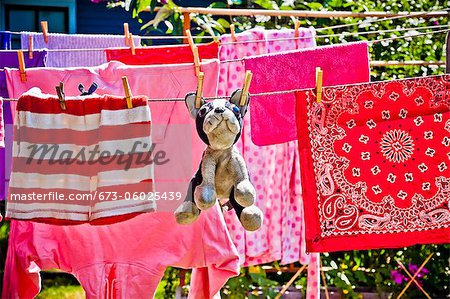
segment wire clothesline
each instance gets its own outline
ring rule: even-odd
[[[280,95],[289,94],[313,89],[315,88],[303,88],[299,89],[293,89],[278,91],[261,92],[257,93],[250,93],[251,98],[258,97],[259,97],[271,95]],[[148,102],[184,102],[186,98],[161,98],[159,99],[148,99]],[[228,99],[232,96],[228,95],[226,96],[201,97],[205,100],[225,99]],[[18,99],[10,98],[2,98],[0,97],[3,101],[10,101],[14,102],[19,100]]]
[[[314,28],[313,31],[321,31],[333,29],[349,27],[359,25],[364,25],[379,22],[398,19],[404,18],[419,17],[423,17],[428,15],[437,14],[443,16],[442,12],[450,13],[450,8],[446,8],[439,12],[433,11],[424,12],[402,13],[394,16],[371,20],[358,21],[354,23],[329,26],[318,28]],[[149,40],[156,39],[154,40],[163,39],[188,39],[188,37],[184,35],[180,36],[172,36],[174,35],[166,36],[145,36],[135,35],[145,40]],[[219,36],[196,36],[193,38],[200,39],[214,39]],[[10,31],[11,34],[16,35],[20,35],[24,33],[22,32]],[[370,15],[366,16],[370,18]]]
[[[219,43],[222,45],[227,45],[249,43],[260,43],[267,42],[286,41],[307,39],[314,38],[346,37],[348,36],[361,35],[380,34],[385,33],[406,31],[430,29],[449,28],[450,25],[434,25],[436,26],[416,27],[404,28],[383,30],[377,31],[353,32],[349,32],[337,34],[324,35],[306,36],[293,37],[272,39],[252,40],[245,41],[227,42]],[[74,52],[87,51],[96,52],[103,51],[106,49],[116,49],[114,48],[78,48],[74,49],[46,49],[47,52]],[[404,35],[406,36],[393,37],[384,39],[369,41],[374,43],[383,41],[391,39],[407,37],[415,36],[417,35]],[[425,35],[449,31],[447,30],[443,31],[435,31],[427,32],[418,35]],[[0,50],[0,52],[15,52],[18,50]],[[144,49],[147,47],[136,47],[136,49]]]
[[[389,41],[397,39],[406,38],[410,38],[432,34],[434,34],[450,32],[450,29],[446,29],[442,30],[438,30],[430,32],[420,33],[415,34],[411,35],[405,35],[388,38],[381,39],[377,40],[368,41],[369,44],[373,44],[376,43]],[[93,48],[91,49],[53,49],[53,51],[78,51],[82,50],[85,51],[97,51],[101,50],[97,48]],[[237,58],[239,59],[221,60],[220,63],[228,63],[244,61],[245,58]],[[431,65],[442,65],[445,63],[441,62],[426,62],[426,64]],[[16,52],[16,50],[0,50],[1,53],[1,51],[12,52]],[[374,66],[380,66],[380,62],[377,62]],[[192,64],[193,65],[195,64],[193,63],[185,63],[188,65]],[[4,69],[0,69],[0,71],[4,71]],[[102,51],[105,49],[101,49]],[[282,39],[277,39],[280,40]],[[46,50],[49,51],[51,50]]]
[[[368,41],[369,44],[373,44],[383,42],[389,41],[397,39],[406,38],[410,38],[414,37],[427,35],[432,34],[445,33],[450,31],[450,29],[445,29],[443,30],[438,30],[430,32],[421,33],[409,35],[405,35],[392,37],[388,38],[381,39]],[[237,58],[239,59],[235,59],[225,60],[221,61],[221,63],[226,63],[235,62],[244,61],[245,58]]]

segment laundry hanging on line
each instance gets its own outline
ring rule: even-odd
[[[112,49],[114,48],[105,49],[106,56],[108,62],[114,60],[122,62],[129,65],[149,65],[166,64],[187,63],[191,63],[195,60],[192,51],[189,45],[185,44],[186,45],[155,46],[137,48],[135,55],[132,54],[129,48]],[[219,43],[217,42],[210,42],[212,43],[200,44],[197,45],[200,60],[209,59],[218,59]]]
[[[33,49],[48,49],[52,50],[59,49],[88,49],[116,47],[125,46],[125,40],[124,36],[118,35],[98,35],[78,34],[74,35],[70,34],[50,33],[48,35],[48,43],[45,42],[43,33],[21,32],[21,49],[28,49],[29,36],[33,36]],[[89,51],[53,52],[49,52],[46,65],[49,67],[85,67],[96,66],[107,62],[105,55],[102,51]],[[133,36],[133,39],[136,45],[140,45],[141,39],[137,36]]]
[[[156,211],[156,201],[151,195],[154,191],[153,163],[146,162],[150,159],[140,156],[149,155],[148,151],[151,145],[151,117],[146,97],[132,97],[132,108],[128,108],[124,98],[107,95],[100,96],[96,95],[73,97],[65,97],[65,109],[62,110],[57,97],[44,94],[37,88],[32,88],[20,97],[17,106],[13,151],[13,164],[6,213],[6,219],[36,220],[49,223],[69,224],[87,222],[111,223],[139,213]],[[102,194],[112,194],[110,200],[103,198]]]
[[[312,252],[323,252],[403,247],[418,244],[437,244],[450,242],[450,213],[449,206],[450,192],[449,161],[450,133],[450,77],[446,75],[374,83],[323,88],[322,101],[317,102],[315,90],[297,91],[297,124],[303,188],[305,214],[307,249]]]
[[[248,57],[244,59],[246,69],[253,72],[253,83],[250,89],[251,93],[269,92],[286,90],[310,88],[315,87],[315,67],[321,67],[324,73],[323,86],[369,82],[370,77],[368,45],[365,41],[345,44],[319,47],[312,49],[304,49],[293,52],[255,57]],[[295,94],[285,94],[261,96],[250,103],[252,132],[252,140],[259,145],[267,145],[280,143],[297,139],[295,120],[293,112],[295,108]],[[286,78],[283,80],[276,80],[272,78]]]

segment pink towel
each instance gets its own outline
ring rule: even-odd
[[[367,42],[359,42],[346,44],[321,47],[313,49],[306,49],[285,53],[245,58],[245,68],[254,72],[250,92],[255,93],[296,89],[311,88],[315,87],[315,67],[321,67],[324,73],[323,86],[368,82],[370,80],[368,46]],[[250,102],[252,134],[252,141],[258,145],[268,145],[281,143],[297,139],[295,116],[295,96],[293,92],[289,94],[254,97]]]

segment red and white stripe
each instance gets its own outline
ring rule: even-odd
[[[69,221],[84,222],[136,213],[154,211],[156,203],[152,200],[124,200],[119,198],[133,193],[148,194],[154,190],[154,176],[150,150],[151,146],[151,117],[146,97],[132,97],[133,108],[128,109],[124,97],[94,95],[83,97],[66,97],[66,111],[62,110],[56,96],[42,94],[36,87],[19,97],[16,116],[13,149],[13,166],[6,214],[7,218],[47,221],[54,223],[60,221],[65,222]],[[52,191],[63,195],[68,199],[69,194],[97,194],[97,199],[93,201],[57,201],[53,200],[35,201],[13,200],[12,194],[47,194]],[[33,156],[33,147],[46,145],[50,148],[54,145],[59,146],[55,156],[51,157],[52,151],[41,157],[40,151]],[[99,196],[100,192],[113,192],[117,200],[100,200]],[[89,153],[95,149],[107,156],[100,157],[98,152],[94,154]],[[137,163],[139,157],[141,162]],[[79,153],[84,152],[84,156]]]

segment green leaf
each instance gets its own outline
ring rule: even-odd
[[[209,7],[210,8],[228,8],[226,4],[227,3],[221,2],[214,2],[210,4]]]
[[[267,0],[255,0],[254,3],[260,6],[265,9],[272,10],[278,10],[279,8],[275,1]]]
[[[170,34],[172,33],[174,28],[171,22],[170,22],[166,20],[164,22],[167,27],[166,34]]]
[[[156,28],[158,27],[159,23],[165,20],[173,14],[173,10],[169,8],[169,6],[168,5],[164,5],[157,13],[153,20],[151,20],[145,24],[141,27],[141,30],[143,30],[153,25],[155,29]]]
[[[313,10],[320,10],[324,7],[323,6],[321,3],[315,2],[310,2],[312,3],[308,3],[307,6]]]
[[[230,23],[225,19],[221,18],[217,20],[217,24],[218,23],[224,28],[228,28],[230,27]]]

